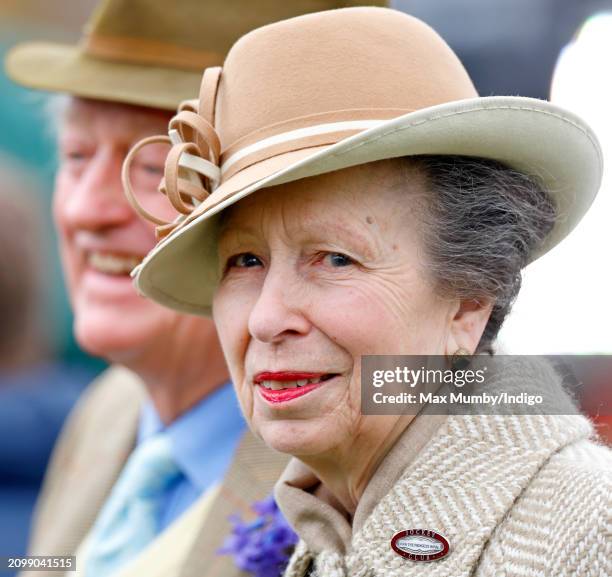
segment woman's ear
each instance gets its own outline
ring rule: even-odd
[[[466,349],[472,353],[475,351],[483,333],[490,316],[493,306],[491,301],[483,299],[467,299],[457,301],[457,306],[452,310],[451,314],[449,335],[447,341],[445,354],[450,357],[459,349]]]

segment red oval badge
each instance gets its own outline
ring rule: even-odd
[[[395,534],[391,540],[391,547],[396,553],[405,558],[415,561],[432,561],[440,559],[446,556],[449,552],[450,548],[448,540],[442,535],[435,531],[427,529],[409,529]]]

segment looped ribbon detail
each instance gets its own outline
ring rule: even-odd
[[[125,159],[122,170],[123,187],[128,201],[137,214],[156,225],[156,235],[159,240],[172,232],[184,218],[190,214],[219,185],[221,178],[221,170],[219,166],[221,150],[220,139],[213,125],[216,96],[221,73],[221,66],[204,70],[199,99],[182,103],[177,114],[170,120],[168,136],[151,136],[139,141],[129,152]],[[144,147],[155,143],[169,143],[171,147],[164,164],[164,176],[158,188],[159,192],[165,194],[173,207],[181,216],[171,222],[163,220],[147,211],[136,198],[130,176],[132,162],[139,151]]]

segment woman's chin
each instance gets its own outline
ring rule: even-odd
[[[319,419],[307,420],[291,420],[265,421],[258,424],[256,430],[258,434],[269,447],[276,451],[298,457],[324,454],[334,446],[333,437],[327,429]]]

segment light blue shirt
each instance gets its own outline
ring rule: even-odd
[[[145,404],[141,412],[137,444],[163,430],[167,433],[171,441],[173,457],[183,473],[163,494],[160,506],[159,527],[160,533],[187,509],[211,486],[222,479],[231,462],[233,454],[246,426],[230,381],[204,398],[167,427],[163,424],[151,402]]]

